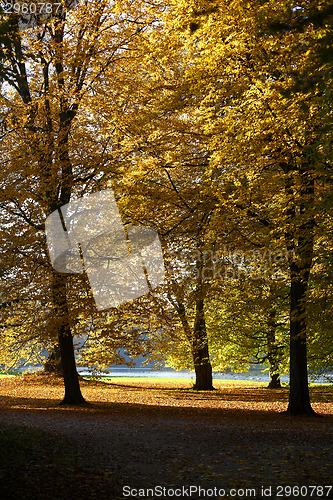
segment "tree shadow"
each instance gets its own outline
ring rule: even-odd
[[[294,427],[298,427],[302,421],[307,429],[310,421],[308,417],[300,415],[291,417],[284,412],[275,411],[268,408],[239,408],[229,407],[217,408],[164,405],[133,402],[92,401],[89,405],[81,406],[60,405],[60,400],[46,398],[1,396],[0,401],[0,415],[7,413],[26,415],[41,415],[68,416],[83,415],[89,418],[107,418],[116,419],[120,418],[153,419],[180,421],[205,425],[214,422],[223,425],[244,427],[244,423],[276,427]],[[320,413],[326,418],[316,420],[315,428],[321,427],[321,421],[324,427],[333,425],[333,414]],[[249,430],[254,429],[250,425]]]

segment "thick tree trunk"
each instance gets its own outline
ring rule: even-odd
[[[289,401],[287,413],[291,415],[314,415],[315,413],[311,406],[308,385],[307,360],[306,329],[306,314],[305,307],[307,283],[292,281],[290,295],[290,384]]]
[[[192,331],[186,315],[186,310],[182,301],[178,297],[175,306],[183,327],[185,335],[191,346],[193,361],[196,377],[196,381],[193,387],[196,390],[214,390],[212,375],[212,367],[210,362],[209,353],[208,340],[206,330],[204,311],[204,298],[202,283],[202,275],[199,273],[196,291],[196,314],[193,332]],[[197,264],[200,266],[202,262]]]
[[[267,356],[270,366],[270,381],[267,387],[270,389],[274,389],[281,388],[281,385],[279,369],[279,350],[276,341],[276,330],[277,326],[276,319],[276,311],[273,307],[269,312],[268,319],[267,345],[268,352]]]
[[[86,403],[81,393],[74,355],[73,339],[71,334],[70,329],[64,328],[59,333],[59,343],[61,354],[63,372],[65,389],[65,395],[62,404],[79,405]]]
[[[209,355],[208,340],[206,330],[204,311],[204,299],[199,296],[196,300],[196,316],[194,326],[192,345],[192,349],[194,365],[196,376],[196,381],[193,388],[196,390],[214,390],[212,375],[212,367],[210,361]]]
[[[281,385],[280,374],[275,372],[270,372],[270,381],[267,387],[270,389],[276,389],[281,388]]]
[[[214,390],[212,379],[212,368],[208,358],[202,358],[201,362],[196,362],[195,367],[196,381],[192,389],[199,390]],[[196,360],[200,359],[197,356]]]
[[[81,405],[85,403],[85,401],[81,393],[75,359],[74,352],[73,339],[70,327],[68,309],[66,299],[66,276],[60,274],[54,271],[53,280],[53,299],[55,310],[55,322],[58,329],[58,340],[61,357],[61,361],[63,373],[65,390],[65,395],[62,404],[77,405]]]
[[[44,365],[43,370],[46,373],[54,374],[59,375],[63,375],[61,360],[61,356],[60,349],[58,344],[56,344],[53,348],[48,357]]]
[[[296,169],[286,168],[286,191],[288,199],[287,212],[287,220],[288,224],[286,234],[288,258],[291,277],[290,298],[290,383],[289,401],[287,413],[291,415],[316,415],[310,403],[307,368],[307,351],[306,306],[308,282],[313,258],[314,234],[314,198],[315,174],[313,168],[305,160],[297,169],[299,185],[295,186],[295,177]],[[299,205],[294,199],[300,199]]]

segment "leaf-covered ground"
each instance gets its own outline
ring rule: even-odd
[[[88,491],[90,498],[100,499],[106,496],[110,499],[117,495],[115,478],[109,474],[104,474],[100,467],[92,467],[88,465],[81,447],[69,444],[65,437],[55,436],[51,433],[26,427],[0,424],[0,448],[1,452],[0,471],[0,500],[29,499],[63,499],[80,500],[85,498]]]
[[[287,406],[288,392],[286,388],[273,391],[266,389],[261,383],[215,381],[216,392],[195,392],[191,390],[191,381],[164,379],[112,379],[107,382],[81,381],[82,391],[91,406],[74,409],[57,405],[64,394],[61,380],[39,375],[0,378],[0,423],[20,426],[44,432],[42,440],[27,439],[28,445],[24,448],[21,440],[17,447],[22,451],[16,465],[12,456],[7,478],[15,477],[15,467],[22,468],[22,456],[25,464],[25,474],[44,478],[46,484],[60,485],[43,497],[33,491],[33,481],[27,482],[27,490],[31,489],[31,495],[23,498],[74,498],[69,489],[78,491],[74,484],[81,484],[80,498],[122,499],[122,484],[136,489],[160,486],[170,488],[194,485],[209,488],[225,489],[256,488],[256,498],[262,498],[261,487],[273,486],[271,498],[288,498],[275,496],[277,485],[331,485],[333,481],[333,386],[315,386],[311,388],[312,407],[324,418],[289,417],[281,413]],[[44,439],[56,439],[55,453],[43,454]],[[328,488],[320,498],[333,498],[333,489],[327,497]],[[41,443],[41,450],[32,446],[33,441]],[[7,471],[2,469],[2,482],[6,480]],[[317,490],[310,496],[309,489],[307,498],[317,498]],[[247,498],[240,495],[233,498]]]

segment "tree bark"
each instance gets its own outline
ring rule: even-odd
[[[307,360],[306,329],[306,296],[307,284],[299,281],[292,281],[291,285],[290,300],[290,384],[289,401],[287,413],[291,415],[314,415],[315,413],[311,406],[308,385]]]
[[[76,405],[83,405],[85,401],[81,393],[75,359],[74,351],[73,338],[71,332],[69,320],[69,315],[66,298],[66,276],[60,274],[54,271],[52,288],[53,296],[53,300],[55,311],[55,320],[57,324],[59,351],[60,349],[65,391],[64,399],[61,404]]]
[[[281,388],[281,385],[280,374],[275,372],[275,373],[270,372],[270,381],[267,387],[270,389],[276,389]]]
[[[58,344],[56,344],[53,348],[48,357],[44,365],[43,371],[46,373],[52,373],[58,375],[63,375],[61,360],[61,355],[60,348]]]
[[[273,307],[269,312],[268,319],[267,345],[268,352],[267,356],[270,366],[270,381],[267,387],[270,389],[274,389],[281,388],[281,385],[279,369],[279,351],[278,347],[276,343],[276,330],[277,326],[276,319],[276,311]]]
[[[314,240],[314,196],[315,176],[313,168],[303,159],[304,163],[296,169],[287,167],[286,171],[287,217],[287,228],[286,232],[287,252],[291,278],[290,293],[290,308],[289,312],[290,324],[290,381],[289,402],[287,411],[288,415],[316,415],[310,404],[307,367],[307,340],[306,305],[309,276],[312,265]],[[294,185],[294,178],[296,171],[298,175],[299,185]],[[296,206],[295,192],[300,202]]]
[[[194,325],[192,344],[192,350],[196,379],[194,387],[195,390],[214,390],[212,375],[212,367],[210,362],[209,353],[208,341],[206,329],[204,310],[204,300],[202,296],[202,287],[200,284],[197,290],[198,295],[196,298],[196,315]]]
[[[185,306],[181,300],[177,298],[175,306],[182,324],[187,340],[191,344],[191,348],[196,377],[195,385],[192,387],[196,390],[214,390],[212,375],[212,367],[210,362],[208,341],[205,322],[204,309],[204,300],[201,280],[201,276],[199,276],[196,292],[196,316],[193,331],[192,333],[186,314]]]

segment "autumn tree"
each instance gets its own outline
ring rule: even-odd
[[[93,134],[96,128],[91,122],[92,114],[89,110],[94,84],[108,67],[116,68],[136,34],[146,25],[145,19],[140,17],[140,9],[127,14],[106,2],[86,2],[81,2],[70,11],[61,10],[50,18],[34,27],[22,30],[13,37],[2,39],[3,84],[1,98],[4,133],[1,146],[2,153],[6,159],[2,173],[2,208],[15,225],[16,221],[29,233],[35,232],[36,243],[31,247],[26,239],[16,252],[28,253],[34,265],[32,279],[40,290],[44,288],[42,301],[51,319],[48,324],[53,331],[60,349],[65,386],[64,403],[78,404],[83,402],[77,375],[74,357],[72,323],[68,300],[69,277],[53,269],[50,265],[45,244],[44,223],[46,217],[66,204],[73,198],[100,188],[99,181],[111,175],[110,163],[113,157],[104,155],[103,146]],[[43,276],[43,285],[39,285],[38,279]]]
[[[197,229],[205,220],[205,233],[209,235],[204,244],[216,243],[217,236],[232,233],[232,244],[239,249],[252,247],[267,248],[271,243],[278,252],[282,247],[289,260],[289,271],[295,270],[295,262],[308,266],[305,256],[309,248],[298,244],[299,228],[306,236],[308,225],[298,225],[297,231],[293,220],[286,218],[288,174],[284,171],[286,154],[293,161],[300,158],[298,149],[308,147],[305,141],[301,144],[295,128],[289,128],[294,120],[310,120],[303,108],[304,96],[295,96],[290,119],[285,119],[290,100],[285,96],[292,88],[293,70],[303,71],[304,59],[298,45],[298,38],[292,37],[284,44],[282,52],[275,50],[280,42],[263,30],[264,19],[269,17],[264,4],[259,12],[245,4],[237,4],[236,10],[222,2],[201,2],[200,6],[189,3],[168,4],[161,16],[163,20],[148,36],[141,38],[139,60],[134,61],[135,77],[128,77],[125,89],[127,97],[119,132],[119,146],[128,162],[134,166],[117,180],[124,208],[127,198],[137,200],[137,210],[128,212],[128,219],[152,224],[163,235],[180,242],[179,235],[191,232],[194,241],[202,245]],[[290,303],[292,359],[291,367],[304,347],[304,343],[296,333],[301,327],[295,311],[302,313],[300,304],[305,302],[299,296],[294,304],[294,299]],[[305,406],[309,406],[304,395],[304,367],[305,351],[291,371],[291,394],[303,394]],[[296,264],[297,278],[291,279],[292,297],[298,280],[303,272]],[[176,223],[174,232],[168,220],[162,219],[166,209]],[[297,218],[302,202],[297,196],[293,217]],[[272,104],[280,91],[285,98],[277,107]],[[275,323],[271,308],[270,331],[268,337],[272,338]],[[292,245],[288,238],[290,227],[294,232]],[[217,206],[221,219],[212,216]],[[289,58],[286,64],[283,60],[283,49]],[[188,179],[182,177],[188,166]],[[312,44],[310,33],[309,40],[304,40],[304,44]],[[272,200],[271,205],[265,206],[267,198]],[[303,382],[297,379],[303,370]],[[305,253],[302,258],[298,253],[303,248]],[[194,210],[193,198],[199,202]],[[104,120],[108,123],[109,118],[103,113]],[[296,177],[300,174],[296,162]],[[284,11],[277,7],[277,14]],[[271,348],[275,341],[269,341]],[[301,182],[305,179],[300,173]]]
[[[186,75],[194,91],[202,95],[202,102],[198,109],[200,121],[211,136],[210,147],[211,190],[218,196],[221,206],[232,203],[241,217],[241,230],[245,238],[250,240],[266,234],[276,247],[287,250],[289,271],[290,301],[290,394],[288,414],[313,414],[309,398],[307,374],[307,311],[308,285],[315,250],[314,242],[321,229],[318,225],[325,210],[322,203],[330,173],[328,154],[329,134],[326,120],[320,111],[328,96],[322,91],[326,84],[330,90],[331,81],[327,76],[325,65],[320,64],[316,53],[317,41],[329,29],[327,25],[316,30],[308,23],[301,32],[279,32],[273,36],[265,25],[266,20],[279,19],[289,16],[301,16],[306,19],[309,7],[305,2],[293,9],[292,4],[285,7],[283,2],[254,4],[216,2],[213,11],[206,13],[207,2],[202,2],[203,10],[182,3],[176,21],[188,26],[188,56],[195,61]],[[299,84],[305,76],[314,83],[305,88]]]
[[[4,44],[6,88],[2,98],[4,141],[2,146],[6,161],[7,184],[3,181],[3,206],[9,216],[29,226],[29,231],[42,231],[40,221],[71,199],[93,190],[112,186],[125,223],[151,226],[159,232],[172,276],[164,291],[150,296],[141,309],[142,317],[174,311],[177,320],[169,322],[184,330],[197,372],[197,389],[212,389],[212,371],[208,350],[207,317],[220,291],[203,280],[201,256],[227,242],[240,251],[272,249],[287,256],[288,272],[280,287],[290,294],[290,392],[289,413],[312,413],[308,394],[306,339],[309,315],[307,304],[314,259],[319,255],[315,243],[317,235],[329,240],[331,221],[328,213],[330,168],[329,147],[331,135],[329,117],[323,113],[331,99],[331,77],[324,64],[318,67],[319,51],[330,28],[320,23],[313,29],[307,19],[309,6],[305,2],[295,8],[283,4],[211,1],[196,2],[134,3],[120,0],[111,11],[104,3],[82,3],[66,17],[59,17]],[[72,341],[73,323],[85,331],[89,315],[79,297],[80,286],[72,286],[73,281],[51,270],[44,251],[39,262],[53,284],[48,300],[60,321],[53,321],[65,365],[70,367],[67,376],[67,387],[77,387],[65,400],[81,400],[75,380]],[[118,330],[119,315],[100,317],[96,338],[91,337],[89,355],[92,363],[105,352],[105,348],[93,349],[101,341],[113,347],[112,328]],[[173,249],[184,245],[186,254],[196,250],[196,280],[191,279],[172,256]],[[267,357],[274,346],[276,308],[267,303]],[[302,29],[277,30],[272,34],[271,25],[289,17],[302,19]],[[314,87],[301,85],[305,75],[314,83]],[[18,180],[19,191],[13,194],[10,183]],[[130,308],[121,309],[129,326]],[[18,115],[26,118],[18,124]],[[273,287],[271,281],[262,286]]]
[[[121,100],[123,107],[116,124],[112,108],[107,113],[98,103],[94,110],[100,116],[101,134],[105,138],[113,125],[117,130],[117,148],[119,159],[112,185],[118,197],[125,224],[150,226],[158,232],[162,243],[167,269],[169,265],[171,280],[167,286],[167,291],[161,291],[160,298],[163,302],[166,294],[171,293],[175,299],[173,283],[186,281],[186,277],[180,275],[171,255],[180,247],[200,249],[203,244],[208,220],[215,203],[209,198],[200,195],[200,185],[207,161],[205,148],[202,148],[197,131],[192,127],[191,96],[186,90],[183,74],[182,55],[178,50],[169,50],[169,43],[174,43],[167,33],[163,32],[164,26],[162,20],[167,7],[163,3],[152,6],[150,15],[155,15],[157,20],[153,27],[140,34],[135,56],[122,71],[123,94]],[[199,279],[192,288],[192,280],[187,280],[188,289],[183,296],[178,293],[181,287],[176,291],[177,299],[173,303],[176,307],[173,312],[184,326],[184,312],[190,294],[196,309],[196,321],[186,324],[187,340],[191,346],[197,379],[196,389],[212,389],[212,371],[209,358],[204,313],[204,300],[205,291]],[[102,96],[112,102],[113,90],[109,82],[113,79],[111,68],[105,72],[97,93],[97,103],[102,102]]]

